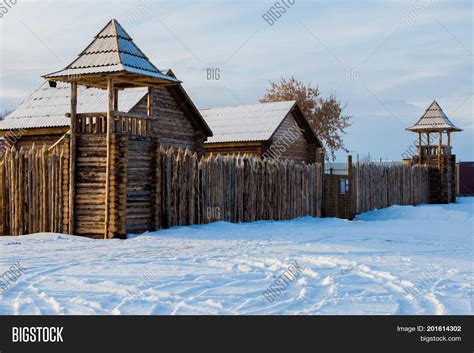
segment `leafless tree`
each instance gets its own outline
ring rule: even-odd
[[[264,97],[260,102],[271,102],[292,100],[296,100],[308,119],[315,132],[325,145],[328,158],[329,154],[334,161],[336,151],[341,150],[348,152],[343,143],[343,137],[350,125],[351,116],[343,114],[344,107],[333,94],[326,98],[322,98],[318,88],[310,85],[306,85],[293,77],[287,79],[283,78],[278,82],[270,82],[270,87]]]

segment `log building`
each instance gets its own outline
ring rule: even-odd
[[[324,158],[323,145],[314,132],[296,101],[286,101],[282,102],[264,103],[257,104],[207,109],[201,110],[201,114],[213,131],[213,135],[205,144],[206,155],[221,155],[246,154],[274,159],[285,159],[308,163],[323,162]]]
[[[66,199],[64,203],[64,226],[58,231],[101,238],[123,237],[128,233],[138,233],[157,228],[155,215],[156,185],[156,158],[160,144],[164,147],[187,148],[197,156],[204,155],[204,141],[213,134],[171,70],[162,73],[135,44],[129,35],[116,20],[110,20],[71,64],[61,70],[44,76],[47,81],[0,124],[1,135],[14,144],[16,149],[35,147],[52,149],[59,146],[63,148],[62,155],[67,156],[69,167],[63,170]]]

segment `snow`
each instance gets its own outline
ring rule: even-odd
[[[0,277],[17,259],[26,270],[0,297],[0,314],[133,314],[232,314],[474,314],[473,299],[474,198],[460,198],[457,204],[446,205],[396,206],[363,214],[351,222],[337,219],[304,218],[280,222],[263,221],[243,224],[216,223],[207,225],[182,227],[132,237],[127,240],[98,240],[54,234],[38,234],[29,236],[0,238]],[[263,295],[295,261],[303,270],[299,277],[287,282],[284,290],[270,300]]]

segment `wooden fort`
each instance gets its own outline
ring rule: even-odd
[[[208,223],[213,221],[248,222],[260,220],[284,220],[306,216],[332,216],[350,218],[359,213],[396,204],[402,205],[454,201],[454,157],[451,153],[450,132],[459,131],[435,103],[411,130],[419,133],[419,154],[407,165],[376,166],[347,163],[347,175],[324,175],[324,148],[295,101],[222,108],[198,111],[172,70],[160,71],[153,65],[116,20],[111,20],[73,62],[61,70],[44,76],[46,82],[0,123],[0,134],[8,145],[0,159],[0,235],[19,235],[44,232],[66,233],[97,238],[123,238],[130,234],[177,226]],[[441,137],[437,146],[430,144],[429,136],[436,133]],[[442,145],[442,133],[448,133],[448,145]],[[421,144],[422,134],[427,135],[428,144]]]
[[[463,131],[453,124],[436,101],[433,101],[416,124],[406,129],[408,131],[418,133],[418,153],[412,157],[411,164],[416,165],[425,165],[430,168],[429,177],[430,203],[448,203],[456,201],[456,156],[452,153],[451,138],[451,133]],[[443,144],[443,135],[446,135],[446,144]]]
[[[68,225],[56,230],[76,234],[103,238],[141,232],[155,228],[153,198],[158,140],[161,148],[183,148],[199,156],[204,155],[204,141],[213,134],[171,70],[163,73],[153,65],[116,20],[111,20],[94,38],[72,63],[62,70],[44,76],[47,82],[2,123],[2,134],[16,150],[34,147],[51,151],[56,147],[62,147],[62,153],[67,160],[60,166],[65,177],[74,176],[68,181],[64,179],[62,194],[68,196],[64,203],[62,219],[69,220]]]

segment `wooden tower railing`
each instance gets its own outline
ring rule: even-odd
[[[111,126],[111,133],[119,135],[143,137],[149,137],[151,129],[151,116],[142,114],[113,111],[112,113],[113,119]],[[94,113],[82,113],[76,115],[76,133],[81,135],[84,134],[107,134],[107,112],[96,112]],[[68,113],[67,116],[71,117]]]
[[[443,155],[451,155],[451,151],[452,147],[450,146],[445,145],[441,146],[441,150],[439,145],[423,145],[425,146],[421,146],[421,155],[425,157]],[[441,153],[438,152],[442,151],[441,152]]]

